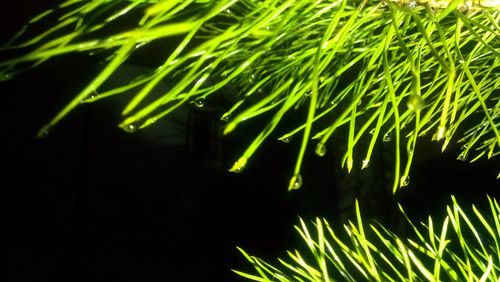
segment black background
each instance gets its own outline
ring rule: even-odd
[[[340,151],[333,149],[323,158],[316,157],[311,150],[306,159],[304,171],[304,186],[300,191],[289,193],[286,189],[295,159],[299,141],[295,140],[288,144],[270,139],[259,151],[242,174],[230,174],[227,170],[263,125],[263,119],[241,126],[231,135],[222,137],[220,133],[224,124],[218,121],[221,111],[216,102],[207,101],[207,106],[200,110],[188,104],[179,114],[163,120],[154,126],[133,134],[125,133],[116,126],[120,121],[120,111],[128,99],[117,98],[79,107],[43,140],[33,138],[38,129],[91,80],[102,66],[98,60],[82,56],[65,56],[50,61],[9,81],[0,83],[0,111],[2,134],[1,207],[0,281],[239,281],[230,269],[250,269],[235,247],[240,246],[253,254],[267,258],[285,255],[285,250],[295,248],[300,242],[292,226],[298,223],[298,216],[310,219],[319,216],[328,218],[337,225],[352,214],[354,199],[359,198],[367,218],[374,218],[398,229],[401,218],[396,212],[396,203],[402,203],[415,220],[425,219],[428,214],[442,215],[452,193],[464,204],[486,202],[486,194],[498,196],[498,159],[470,164],[456,160],[457,148],[452,146],[441,155],[439,144],[423,140],[416,154],[426,157],[416,160],[411,175],[411,185],[394,196],[390,193],[391,144],[381,144],[377,149],[374,163],[368,171],[348,173],[339,168]],[[58,1],[17,1],[1,4],[1,40],[6,41],[29,17]]]

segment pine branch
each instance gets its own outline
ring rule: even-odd
[[[472,206],[472,210],[464,210],[452,196],[452,205],[447,207],[447,214],[443,221],[437,222],[430,216],[427,223],[415,224],[411,221],[401,208],[402,214],[406,219],[412,234],[403,237],[376,223],[367,225],[363,220],[358,203],[356,203],[356,220],[343,225],[344,233],[334,230],[326,220],[318,218],[313,222],[307,223],[300,219],[300,225],[295,227],[303,242],[300,250],[288,251],[288,258],[278,259],[279,264],[273,265],[257,257],[248,255],[243,249],[238,248],[255,270],[255,274],[234,270],[236,274],[253,281],[353,281],[499,281],[500,250],[499,243],[500,226],[499,221],[500,207],[495,199],[488,198],[490,210],[485,213]]]
[[[75,53],[111,52],[106,65],[85,88],[39,131],[39,136],[44,136],[78,105],[114,96],[135,94],[123,110],[124,120],[119,124],[123,129],[132,132],[151,125],[181,106],[191,103],[201,107],[215,95],[222,95],[229,86],[239,91],[232,98],[235,104],[220,118],[227,122],[224,133],[228,134],[247,120],[268,112],[273,114],[260,134],[256,136],[230,171],[241,172],[254,153],[271,134],[281,134],[281,140],[300,137],[301,144],[289,189],[298,189],[302,184],[301,169],[304,155],[312,142],[316,142],[316,153],[321,156],[326,154],[332,137],[343,127],[348,128],[347,145],[343,163],[348,170],[369,165],[376,142],[386,141],[395,143],[394,191],[408,184],[410,169],[418,139],[428,133],[441,142],[443,151],[455,138],[464,145],[458,159],[474,161],[483,156],[494,159],[500,152],[500,101],[499,97],[500,37],[500,4],[498,0],[476,1],[393,1],[233,0],[143,1],[95,0],[91,1],[69,0],[35,18],[0,50],[4,52],[15,49],[24,50],[24,55],[0,62],[0,80],[9,79],[19,72],[33,67],[56,56]],[[106,89],[102,86],[135,52],[165,38],[171,38],[177,42],[172,50],[159,55],[156,69],[118,87]],[[307,113],[296,127],[288,132],[276,132],[280,123],[290,115],[298,114],[296,107],[307,107]],[[151,92],[163,79],[175,82],[163,95],[154,98]],[[28,34],[33,25],[47,25],[47,29],[42,34]],[[363,160],[355,160],[353,151],[367,152]],[[116,31],[121,22],[126,27]]]

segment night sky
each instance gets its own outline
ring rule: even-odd
[[[498,158],[469,163],[456,160],[459,146],[450,146],[444,153],[440,153],[440,144],[423,139],[418,148],[409,186],[395,195],[391,194],[392,143],[383,143],[378,146],[370,169],[360,171],[358,166],[350,175],[339,166],[342,156],[340,148],[331,145],[325,158],[317,157],[311,148],[306,159],[303,175],[304,185],[300,191],[286,192],[301,140],[293,140],[287,144],[269,138],[241,174],[226,172],[265,123],[265,117],[245,124],[228,136],[222,136],[223,123],[218,119],[230,103],[224,99],[208,101],[202,109],[189,104],[179,111],[145,130],[130,134],[116,127],[121,120],[120,111],[129,99],[123,96],[80,106],[43,139],[34,139],[37,130],[77,93],[103,67],[99,60],[81,55],[57,58],[0,84],[0,113],[2,124],[2,183],[0,190],[1,221],[0,236],[0,281],[240,281],[229,269],[251,270],[235,247],[240,246],[252,254],[267,258],[286,255],[285,250],[295,248],[301,243],[293,227],[300,217],[310,220],[317,216],[329,218],[335,226],[352,216],[354,200],[358,198],[367,219],[372,218],[394,228],[400,228],[401,217],[397,210],[397,202],[401,203],[415,220],[424,220],[430,214],[441,217],[453,193],[465,207],[472,203],[484,206],[487,194],[494,197],[499,196]],[[37,1],[16,1],[16,8],[7,3],[0,4],[3,15],[0,39],[4,41],[20,27],[24,21],[48,4],[32,3]],[[130,79],[135,74],[148,68],[146,64],[129,64],[117,80]],[[305,117],[305,111],[298,111],[290,119]],[[0,52],[0,61],[12,55]]]

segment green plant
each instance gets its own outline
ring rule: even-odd
[[[18,48],[24,54],[0,63],[0,80],[8,79],[18,72],[37,65],[51,58],[69,53],[104,54],[107,62],[103,70],[51,120],[40,131],[37,136],[44,136],[63,118],[78,105],[117,95],[130,95],[130,101],[123,111],[124,119],[119,126],[131,132],[150,125],[188,102],[201,108],[210,96],[223,93],[228,85],[238,90],[232,97],[234,105],[220,118],[227,122],[224,133],[228,134],[243,122],[265,113],[273,114],[260,134],[256,136],[230,171],[240,172],[258,148],[297,107],[306,106],[308,110],[301,123],[279,134],[284,141],[301,134],[301,144],[289,189],[299,189],[303,181],[300,174],[304,155],[312,139],[316,139],[316,154],[323,156],[327,149],[327,143],[340,127],[347,127],[345,155],[342,161],[349,172],[359,161],[354,159],[354,151],[364,151],[365,158],[359,162],[361,168],[368,166],[376,142],[393,140],[395,156],[393,191],[407,184],[417,139],[431,131],[436,140],[443,140],[443,151],[454,137],[464,145],[458,159],[473,161],[483,156],[494,157],[500,153],[500,108],[498,71],[500,66],[500,13],[498,1],[411,1],[339,0],[335,1],[297,0],[168,0],[94,0],[90,1],[68,0],[34,18],[29,25],[2,48],[4,52]],[[105,82],[137,51],[164,38],[171,38],[175,48],[159,55],[156,69],[118,87],[106,88]],[[161,80],[168,80],[171,87],[156,97],[151,94]],[[51,25],[41,34],[29,34],[31,25]]]
[[[242,254],[255,266],[256,274],[234,271],[240,275],[254,281],[496,281],[500,280],[500,207],[495,199],[488,198],[490,207],[490,213],[481,213],[474,205],[471,212],[463,209],[452,196],[452,205],[447,207],[447,216],[438,225],[430,216],[427,223],[420,226],[412,223],[401,207],[402,214],[407,220],[413,232],[412,237],[401,237],[379,224],[364,225],[358,204],[356,202],[356,220],[343,226],[345,234],[340,234],[332,229],[326,220],[318,218],[313,223],[308,225],[302,220],[295,228],[303,239],[306,253],[295,250],[288,252],[288,259],[279,259],[279,266],[274,266],[256,257],[251,256],[241,249]]]

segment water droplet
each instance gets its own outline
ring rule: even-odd
[[[198,108],[202,108],[205,104],[205,98],[203,97],[198,97],[200,98],[196,98],[193,103],[194,103],[194,105]]]
[[[320,142],[319,142],[316,147],[315,152],[317,155],[321,157],[325,155],[326,153],[326,147],[324,143]]]
[[[368,159],[364,159],[362,162],[362,169],[368,168],[369,166],[370,160]]]
[[[44,128],[40,129],[36,135],[36,138],[46,138],[50,133],[50,128],[46,126]]]
[[[421,96],[416,94],[411,94],[408,99],[407,101],[407,105],[409,109],[413,111],[420,110],[423,108],[424,104],[424,102]]]
[[[288,55],[288,59],[292,59],[291,60],[295,59],[295,56],[293,55]]]
[[[291,140],[290,137],[287,136],[285,137],[280,138],[278,139],[284,143],[288,143],[286,144],[290,143]]]
[[[290,181],[288,191],[297,190],[301,188],[302,184],[302,178],[300,174],[297,174],[293,176]]]
[[[319,79],[320,82],[324,82],[327,78],[326,76],[320,76]]]
[[[360,99],[357,104],[357,106],[361,106],[362,104],[362,100]]]
[[[406,176],[402,176],[400,180],[400,187],[404,187],[409,185],[410,181],[410,178],[407,174]]]
[[[461,152],[457,159],[461,161],[466,161],[467,159],[467,151],[462,151],[464,152]]]
[[[249,78],[249,80],[250,84],[254,84],[255,80],[255,76],[253,73]]]
[[[304,97],[308,98],[309,97],[313,94],[312,93],[311,91],[306,91],[308,92],[304,93]]]
[[[127,124],[122,127],[123,129],[124,130],[129,133],[133,133],[137,131],[138,127],[136,124],[132,123],[128,124]]]
[[[228,171],[232,172],[237,173],[243,172],[242,171],[245,167],[247,163],[247,158],[245,157],[241,157],[238,161],[234,163],[233,167]]]
[[[0,82],[5,81],[6,81],[12,78],[12,74],[7,72],[2,72],[4,71],[0,72]]]
[[[219,119],[222,121],[226,122],[230,121],[231,117],[231,114],[225,114]]]
[[[383,142],[390,142],[392,139],[392,133],[390,132],[388,132],[384,134],[383,138]]]
[[[99,94],[95,89],[94,92],[89,95],[85,98],[80,101],[82,103],[88,103],[93,102],[98,98]]]
[[[231,14],[232,14],[232,11],[230,9],[226,9],[226,13]]]

